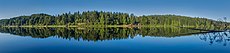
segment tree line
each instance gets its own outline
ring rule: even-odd
[[[211,19],[195,17],[191,17],[176,15],[149,15],[137,16],[133,14],[124,13],[118,12],[113,12],[95,11],[85,11],[83,12],[65,13],[57,15],[50,15],[42,13],[40,14],[33,14],[29,16],[20,16],[8,19],[1,19],[0,21],[0,25],[3,26],[28,26],[35,25],[39,26],[54,25],[141,25],[158,26],[185,26],[202,27],[210,27],[221,26],[226,24],[229,25],[229,23],[220,21],[211,20]]]

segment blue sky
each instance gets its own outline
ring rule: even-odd
[[[172,14],[188,16],[197,17],[204,17],[212,19],[216,19],[218,18],[225,17],[229,18],[230,16],[230,0],[0,0],[0,19],[11,18],[16,16],[25,15],[30,15],[36,13],[45,13],[53,15],[59,14],[67,12],[86,11],[91,11],[95,10],[100,11],[122,12],[129,13],[133,13],[136,15],[144,15],[167,14]]]

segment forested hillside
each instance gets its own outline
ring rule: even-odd
[[[183,16],[177,15],[150,15],[136,16],[133,14],[123,13],[117,12],[113,12],[95,11],[86,11],[84,12],[66,13],[61,14],[59,15],[55,15],[55,16],[42,13],[40,14],[33,14],[29,16],[22,16],[16,17],[9,19],[4,19],[0,20],[0,25],[3,26],[32,26],[34,25],[39,26],[56,25],[140,25],[157,26],[185,26],[202,27],[208,27],[219,26],[223,26],[223,23],[227,23],[225,22],[216,21],[204,18],[192,17]]]

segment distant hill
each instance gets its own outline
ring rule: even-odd
[[[133,25],[150,26],[176,26],[183,27],[181,26],[194,27],[213,27],[220,26],[229,25],[229,23],[218,21],[213,20],[205,18],[193,17],[184,16],[176,15],[150,15],[136,16],[133,14],[123,13],[117,12],[113,12],[95,11],[86,11],[84,12],[66,13],[55,16],[50,15],[42,13],[40,14],[33,14],[29,16],[21,16],[8,19],[1,19],[0,21],[0,25],[3,26],[32,26],[34,25],[39,26],[56,25]]]

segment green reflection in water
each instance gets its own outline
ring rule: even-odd
[[[211,46],[214,43],[219,43],[224,45],[222,46],[226,46],[227,44],[230,40],[230,32],[208,32],[204,31],[194,30],[183,28],[179,28],[161,27],[157,27],[153,28],[147,27],[145,28],[0,28],[0,32],[3,33],[8,33],[20,36],[29,36],[33,38],[46,38],[55,36],[56,37],[64,39],[70,39],[88,41],[96,41],[111,40],[115,40],[126,39],[131,38],[131,39],[138,35],[140,35],[143,37],[147,36],[154,37],[163,37],[170,38],[183,36],[196,35],[202,40],[210,43]]]
[[[184,28],[165,28],[161,27],[163,28],[86,28],[88,29],[84,28],[2,28],[1,27],[0,32],[5,33],[10,33],[15,35],[24,36],[30,36],[34,38],[45,38],[53,36],[57,36],[61,38],[68,39],[73,38],[77,40],[82,38],[84,40],[96,41],[99,40],[106,40],[121,39],[132,38],[138,35],[142,35],[143,37],[147,36],[160,37],[174,37],[185,36],[202,32],[202,31],[186,29]]]

